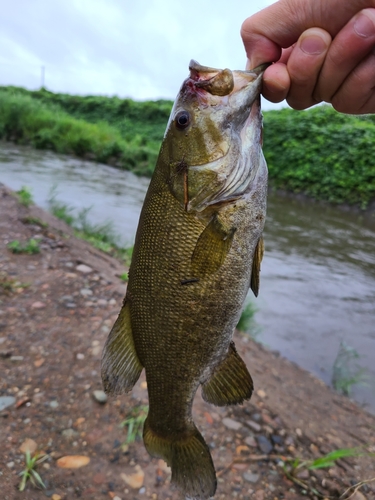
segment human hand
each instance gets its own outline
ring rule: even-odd
[[[248,67],[254,67],[263,62],[278,61],[265,70],[263,81],[263,95],[272,102],[279,102],[285,99],[294,109],[304,109],[321,101],[330,102],[339,111],[349,113],[368,113],[375,112],[375,55],[373,50],[375,43],[375,8],[360,9],[367,4],[375,4],[374,0],[352,0],[344,4],[342,0],[281,0],[248,19],[243,23],[241,32],[249,60]]]

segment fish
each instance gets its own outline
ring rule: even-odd
[[[267,167],[262,151],[262,118],[260,106],[261,85],[264,65],[249,71],[221,70],[201,65],[192,59],[189,66],[190,74],[184,81],[172,109],[154,172],[144,202],[136,235],[127,289],[122,308],[105,344],[102,359],[102,382],[107,394],[121,394],[131,390],[145,368],[149,401],[149,409],[143,432],[144,445],[151,456],[162,458],[171,466],[172,474],[171,480],[188,498],[207,499],[215,494],[217,483],[215,469],[209,449],[193,420],[192,407],[197,390],[201,387],[203,400],[218,406],[240,404],[252,397],[253,381],[232,340],[249,288],[258,296],[260,266],[263,255],[263,231],[266,213]]]

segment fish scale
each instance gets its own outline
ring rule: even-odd
[[[192,420],[192,407],[195,394],[201,385],[204,400],[217,405],[239,404],[250,398],[253,388],[251,376],[235,348],[232,337],[250,286],[257,296],[262,253],[262,234],[266,210],[267,170],[260,144],[262,122],[259,102],[262,68],[247,72],[213,69],[191,62],[191,76],[183,84],[172,111],[153,176],[143,205],[135,242],[124,305],[105,345],[102,362],[102,376],[106,393],[129,392],[145,367],[149,400],[149,411],[144,427],[144,444],[151,455],[165,459],[172,468],[172,481],[190,498],[207,499],[216,491],[216,475],[209,448]]]

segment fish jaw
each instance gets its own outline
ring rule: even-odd
[[[261,153],[261,140],[262,118],[260,110],[260,96],[262,77],[265,65],[251,71],[240,71],[220,70],[201,66],[193,60],[190,64],[190,75],[184,82],[174,106],[167,128],[161,154],[167,167],[166,173],[171,191],[188,212],[203,212],[208,206],[236,200],[247,193],[255,176]]]

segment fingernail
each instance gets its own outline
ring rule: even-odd
[[[357,18],[354,24],[354,31],[360,36],[366,38],[375,34],[374,24],[373,23],[369,18],[369,17],[363,14],[362,14],[357,17]]]
[[[324,40],[318,36],[307,36],[301,40],[300,45],[300,49],[304,52],[309,55],[318,55],[325,51],[327,47],[327,46]]]

